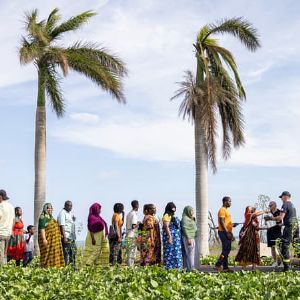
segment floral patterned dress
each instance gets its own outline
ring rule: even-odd
[[[166,231],[165,224],[163,227],[163,250],[164,256],[163,258],[164,264],[167,270],[172,269],[178,269],[183,267],[182,242],[181,244],[181,227],[180,220],[176,217],[171,221],[169,223],[169,228],[172,238],[172,244],[169,244],[168,240],[170,240]]]

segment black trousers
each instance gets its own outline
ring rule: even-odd
[[[220,267],[222,264],[224,269],[228,269],[228,257],[231,250],[231,245],[232,241],[227,238],[227,236],[226,232],[222,231],[220,231],[218,232],[222,245],[222,252],[216,264],[217,267]]]
[[[290,262],[290,258],[289,247],[292,242],[295,252],[298,258],[300,253],[299,250],[299,228],[297,225],[296,227],[291,225],[292,226],[285,226],[283,232],[281,240],[281,253],[283,257],[283,263],[285,264],[289,264]]]

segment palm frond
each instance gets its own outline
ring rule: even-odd
[[[96,13],[91,11],[86,11],[74,17],[72,17],[66,21],[62,23],[56,27],[52,30],[51,35],[52,39],[56,38],[63,33],[71,31],[74,31],[80,28],[83,24],[87,23],[90,18],[96,15]]]
[[[84,75],[95,83],[103,89],[111,94],[117,101],[125,103],[125,97],[123,93],[123,89],[120,75],[114,71],[105,66],[101,65],[98,60],[94,59],[89,55],[84,52],[78,51],[78,49],[72,49],[68,48],[65,52],[68,61],[69,67],[78,72]]]
[[[236,17],[238,18],[224,19],[219,22],[215,24],[211,24],[207,25],[208,31],[207,35],[201,40],[204,42],[206,38],[213,34],[231,34],[239,39],[250,51],[254,51],[260,47],[260,42],[258,36],[257,31],[250,22],[241,17]]]
[[[56,8],[49,14],[46,24],[46,26],[45,26],[48,33],[50,34],[50,33],[56,25],[59,20],[60,20],[61,16],[58,14],[59,10],[60,9]]]
[[[60,85],[60,81],[61,79],[59,75],[56,71],[54,65],[49,65],[45,70],[45,79],[46,77],[45,85],[46,91],[50,101],[49,101],[52,108],[58,117],[62,117],[64,115],[65,109],[65,103]]]
[[[43,56],[43,60],[44,60],[46,64],[52,64],[60,66],[64,76],[67,76],[69,70],[69,66],[67,56],[64,51],[65,49],[57,47],[49,47],[46,52]]]
[[[25,13],[25,27],[29,34],[29,37],[44,45],[48,45],[49,43],[49,37],[45,31],[45,21],[44,21],[37,22],[38,9],[37,11],[37,9],[33,10],[33,11]]]
[[[34,42],[30,42],[24,37],[22,37],[21,42],[21,46],[19,50],[19,55],[20,63],[25,65],[38,59],[41,53],[41,49],[38,43]]]

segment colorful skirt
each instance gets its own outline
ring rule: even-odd
[[[23,259],[24,251],[25,239],[24,241],[23,227],[24,227],[23,223],[19,222],[15,224],[13,231],[13,235],[11,236],[8,244],[7,255],[10,259],[13,259],[17,261],[21,259]]]
[[[56,221],[52,219],[45,228],[45,232],[47,243],[45,246],[42,240],[40,232],[38,238],[40,250],[40,261],[41,267],[47,268],[50,267],[54,267],[59,268],[65,266],[62,244],[61,239],[61,234],[59,226]]]
[[[94,244],[93,246],[92,241],[90,232],[88,231],[85,242],[85,245],[83,254],[82,265],[85,266],[98,265],[107,266],[109,263],[109,247],[108,238],[105,236],[104,231],[101,231],[93,234],[96,242],[95,246]]]

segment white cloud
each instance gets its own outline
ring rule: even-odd
[[[88,113],[74,113],[70,115],[70,119],[84,123],[97,123],[99,120],[99,116],[94,114]]]

